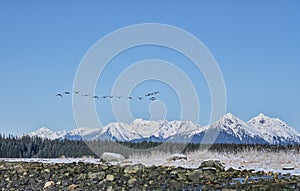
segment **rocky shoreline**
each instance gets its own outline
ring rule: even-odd
[[[0,161],[0,190],[64,190],[122,190],[186,190],[227,190],[287,190],[300,190],[300,176],[283,175],[267,172],[256,172],[245,170],[239,170],[231,168],[225,171],[220,161],[210,160],[202,163],[195,169],[190,169],[179,167],[156,166],[146,167],[141,164],[136,164],[132,165],[124,163],[114,165],[102,162],[98,164],[80,162],[66,163],[51,163],[29,162],[10,162]]]

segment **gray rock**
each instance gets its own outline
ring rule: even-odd
[[[105,175],[105,172],[103,171],[99,172],[91,173],[88,174],[89,179],[93,179],[97,178],[101,180],[104,179]]]
[[[121,162],[123,163],[126,164],[124,163],[131,164],[132,164],[132,160],[128,159],[126,159]]]
[[[133,185],[136,181],[137,183],[137,179],[136,178],[132,178],[128,180],[128,185]]]
[[[78,188],[78,185],[72,184],[67,187],[71,190],[76,190],[74,189]]]
[[[101,155],[100,160],[103,162],[108,162],[106,163],[115,162],[120,162],[126,159],[125,158],[123,155],[115,153],[105,152]]]
[[[85,180],[86,178],[86,174],[80,174],[77,178],[77,180]]]
[[[182,154],[177,154],[173,155],[168,158],[167,157],[167,161],[171,161],[182,160],[187,160],[187,156]]]
[[[113,175],[110,174],[106,176],[106,179],[110,181],[113,181],[114,179],[114,175]]]
[[[298,189],[300,190],[300,181],[298,181],[297,184],[296,184]]]
[[[188,178],[188,179],[194,183],[199,183],[201,178],[205,177],[203,175],[203,171],[200,169],[197,170],[195,170],[186,174]]]
[[[174,180],[170,180],[169,184],[169,188],[175,190],[180,190],[181,186],[181,185],[178,181]]]
[[[136,165],[126,166],[124,168],[124,173],[131,174],[137,173],[138,172],[142,172],[144,170],[144,166],[141,164],[134,164]]]
[[[203,161],[199,167],[199,168],[203,169],[204,168],[211,167],[215,168],[217,172],[221,172],[225,171],[225,168],[219,160],[205,160],[207,161]]]
[[[131,165],[132,163],[132,161],[128,159],[126,159],[122,161],[120,165],[121,166],[123,167],[127,165]]]
[[[51,186],[54,186],[56,184],[52,181],[49,181],[45,183],[44,188],[47,188]]]
[[[217,171],[217,169],[213,167],[205,167],[203,168],[202,169],[204,174],[206,175],[211,174],[215,174]]]
[[[177,173],[178,179],[181,180],[186,180],[187,178],[185,174],[183,173]]]

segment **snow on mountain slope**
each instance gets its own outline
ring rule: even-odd
[[[137,119],[131,123],[117,122],[110,123],[102,128],[85,128],[85,127],[74,129],[68,132],[64,130],[62,131],[54,132],[44,127],[36,131],[29,134],[31,136],[38,136],[44,138],[54,139],[87,140],[99,139],[123,141],[167,141],[184,142],[192,140],[192,142],[201,143],[203,139],[210,139],[218,143],[238,143],[242,144],[247,143],[264,143],[277,144],[300,143],[300,137],[298,132],[277,118],[271,118],[261,114],[255,117],[246,123],[242,120],[229,113],[225,115],[218,121],[209,126],[203,126],[197,125],[189,121],[168,121],[164,120],[152,121]]]
[[[32,137],[35,136],[42,138],[45,138],[52,139],[52,140],[61,138],[67,133],[66,130],[62,130],[60,131],[54,132],[49,129],[45,127],[43,127],[34,132],[29,133],[28,135]]]
[[[106,126],[103,127],[102,132],[103,133],[97,137],[101,137],[104,132],[113,138],[113,140],[126,141],[137,140],[142,139],[147,140],[147,138],[151,138],[155,137],[163,141],[168,139],[175,135],[192,131],[199,129],[199,126],[194,124],[189,121],[173,121],[169,122],[165,120],[151,121],[144,120],[140,119],[136,119],[130,124],[120,122],[110,123]]]
[[[72,130],[68,132],[64,135],[63,139],[76,140],[84,139],[85,140],[93,139],[96,136],[101,132],[101,129],[97,128],[91,128],[81,127]]]
[[[246,134],[247,135],[253,138],[261,133],[259,133],[259,132],[254,129],[250,128],[245,122],[231,114],[232,113],[227,113],[227,114],[223,116],[220,120],[213,124],[212,125],[210,128],[219,128],[219,129],[227,132],[232,134],[236,136],[241,140],[243,140],[243,138]]]
[[[113,122],[115,123],[110,123],[102,128],[101,133],[101,134],[94,138],[97,139],[104,135],[105,134],[109,136],[111,140],[125,141],[129,141],[133,139],[139,139],[143,137],[138,133],[134,132],[134,131],[133,127],[129,124],[121,122]]]
[[[210,144],[215,143],[235,143],[239,144],[244,143],[242,144],[251,143],[266,143],[260,135],[260,132],[259,132],[252,128],[247,124],[245,122],[231,114],[232,113],[228,113],[225,115],[218,121],[209,126],[203,131],[193,135],[194,136],[192,142],[197,143],[206,143]]]
[[[289,143],[299,143],[300,141],[300,137],[298,132],[294,129],[290,127],[285,123],[279,119],[277,118],[273,118],[263,115],[265,114],[260,113],[259,115],[255,117],[248,121],[249,126],[253,127],[252,128],[257,130],[266,141],[272,144],[277,144],[282,143],[280,144]]]
[[[101,128],[87,128],[83,127],[72,130],[68,132],[64,130],[65,131],[54,132],[46,128],[42,128],[36,131],[29,134],[31,136],[38,136],[42,138],[57,139],[63,139],[78,140],[82,139],[85,140],[100,139],[124,141],[141,140],[155,139],[158,141],[165,141],[169,139],[173,136],[198,130],[201,126],[193,124],[191,121],[165,121],[167,120],[149,121],[140,119],[136,119],[130,124],[122,122],[114,122],[107,125]]]

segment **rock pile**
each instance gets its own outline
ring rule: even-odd
[[[24,162],[2,162],[0,164],[0,190],[54,190],[76,190],[85,191],[96,190],[114,190],[118,191],[125,190],[139,191],[154,190],[240,190],[295,190],[300,189],[300,177],[294,176],[280,176],[275,179],[273,174],[262,172],[253,172],[245,170],[238,170],[230,168],[226,172],[220,161],[204,161],[197,169],[188,169],[180,167],[176,167],[156,166],[146,167],[141,164],[125,165],[109,165],[105,163],[97,164],[79,162],[77,163],[51,164],[32,162],[28,163]],[[251,177],[265,177],[267,176],[271,177],[267,179],[255,179]]]

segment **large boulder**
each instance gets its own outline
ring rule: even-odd
[[[108,162],[106,163],[115,162],[121,162],[126,159],[125,158],[123,155],[115,153],[105,152],[101,155],[100,159],[102,163],[103,162]]]
[[[221,172],[225,171],[225,168],[222,163],[218,160],[205,160],[207,161],[203,161],[199,167],[199,168],[203,169],[207,170],[205,169],[210,169],[215,168],[216,170],[216,172]]]

